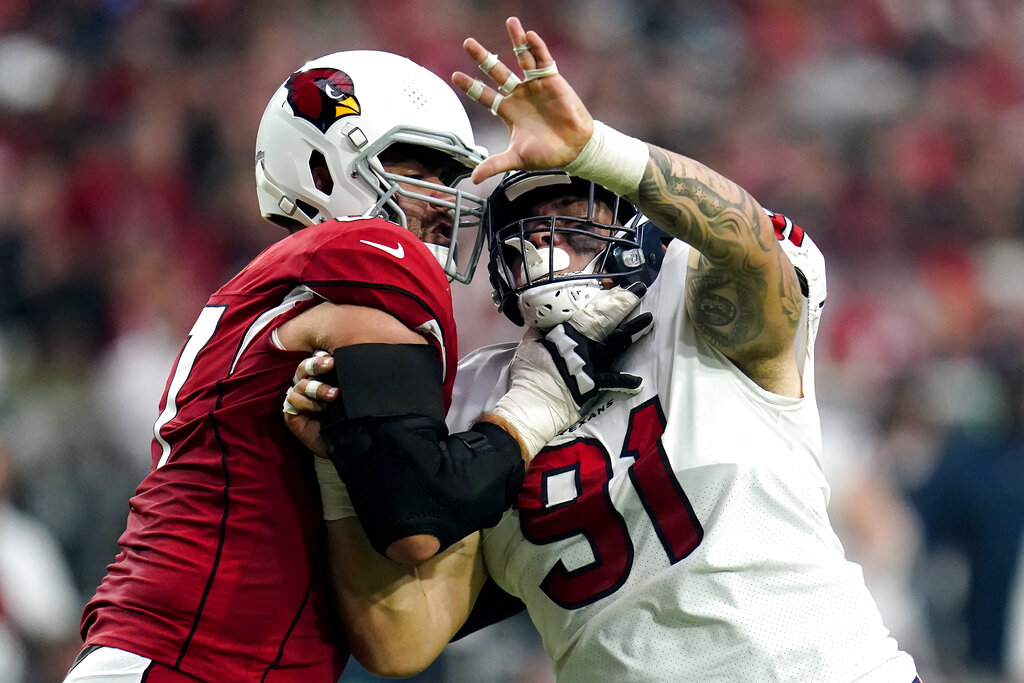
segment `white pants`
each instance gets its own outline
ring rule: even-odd
[[[147,669],[151,663],[151,660],[120,649],[108,647],[101,647],[88,653],[68,674],[64,679],[64,683],[140,683]]]

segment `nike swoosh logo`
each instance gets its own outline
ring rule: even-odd
[[[404,246],[400,243],[395,247],[391,247],[370,241],[364,240],[359,240],[364,244],[377,248],[399,259],[404,258]]]

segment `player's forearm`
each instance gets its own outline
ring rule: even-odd
[[[421,671],[432,663],[465,621],[486,578],[479,549],[479,534],[473,534],[432,559],[413,567],[388,560],[372,549],[355,518],[328,522],[328,544],[331,570],[340,615],[353,655],[368,670],[378,676],[405,677]]]

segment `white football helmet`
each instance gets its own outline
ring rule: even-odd
[[[287,228],[303,227],[346,216],[381,216],[408,228],[406,216],[395,199],[398,194],[447,208],[453,223],[449,245],[456,246],[460,228],[474,228],[476,234],[463,239],[463,248],[471,251],[459,268],[454,247],[427,243],[451,279],[469,282],[482,248],[483,234],[479,228],[484,199],[454,188],[486,155],[486,150],[475,145],[470,121],[458,96],[440,77],[406,58],[386,52],[361,50],[335,53],[310,61],[289,77],[273,95],[260,122],[256,143],[255,174],[260,210],[265,219]],[[429,160],[442,160],[442,185],[386,172],[378,156],[392,145],[420,146]]]

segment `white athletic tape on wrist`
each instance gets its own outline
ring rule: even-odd
[[[345,485],[341,480],[332,462],[326,458],[314,457],[314,466],[320,490],[323,510],[323,516],[326,521],[331,521],[356,516],[353,506]]]
[[[580,419],[580,414],[567,388],[563,385],[549,353],[536,339],[522,342],[513,360],[512,384],[509,390],[497,403],[491,412],[504,419],[515,428],[525,449],[531,458],[535,456],[555,436],[574,424]]]
[[[595,120],[593,134],[578,156],[563,169],[570,175],[593,181],[617,195],[626,196],[633,194],[637,190],[645,172],[650,155],[647,144],[641,140],[623,134]]]

